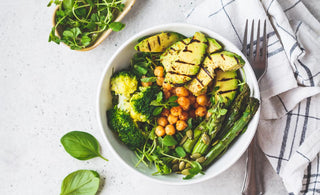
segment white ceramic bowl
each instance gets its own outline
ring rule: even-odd
[[[136,53],[134,47],[138,39],[144,36],[165,31],[172,31],[180,33],[188,37],[192,36],[195,32],[199,31],[204,33],[211,37],[216,39],[224,45],[224,49],[241,55],[246,62],[244,69],[246,80],[251,89],[251,95],[259,99],[260,97],[259,90],[256,78],[252,69],[248,62],[239,49],[226,39],[220,35],[208,29],[188,24],[176,23],[170,24],[157,26],[147,29],[135,35],[124,43],[115,53],[108,63],[103,72],[98,89],[97,112],[99,123],[104,137],[110,148],[118,158],[128,169],[132,170],[139,175],[161,183],[177,185],[181,185],[201,182],[214,177],[226,170],[236,162],[246,150],[255,134],[259,118],[260,110],[259,109],[250,123],[245,133],[240,136],[232,146],[228,148],[227,152],[215,162],[205,171],[205,175],[198,175],[192,179],[188,180],[182,180],[183,175],[173,174],[165,176],[152,176],[152,173],[156,172],[156,168],[148,168],[142,163],[136,168],[134,167],[138,160],[133,151],[129,150],[124,144],[122,144],[109,128],[107,124],[106,114],[106,110],[110,109],[112,100],[109,85],[113,67],[115,71],[117,71],[128,67],[132,56]]]

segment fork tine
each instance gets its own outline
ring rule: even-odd
[[[244,35],[242,47],[242,52],[246,57],[247,55],[247,34],[248,24],[248,20],[247,18],[246,22]]]
[[[264,62],[266,62],[267,50],[267,42],[266,27],[266,20],[264,20],[263,39],[262,54],[262,58]]]
[[[256,51],[255,60],[258,60],[260,57],[260,20],[259,18],[258,23],[257,35],[256,46]]]
[[[253,61],[254,57],[253,59],[253,44],[254,40],[253,42],[254,27],[254,20],[252,21],[251,34],[250,43],[249,56],[249,60],[252,61]]]

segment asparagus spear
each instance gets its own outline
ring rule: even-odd
[[[203,167],[206,167],[211,164],[211,162],[219,156],[230,144],[244,128],[245,128],[256,112],[259,106],[259,100],[255,98],[251,97],[250,96],[248,104],[240,119],[235,122],[235,123],[228,133],[216,144],[212,147],[206,155],[205,157],[206,159],[202,164]]]
[[[243,112],[246,107],[248,100],[250,96],[250,89],[247,83],[245,83],[242,88],[239,95],[237,96],[231,105],[231,106],[226,116],[226,120],[224,121],[222,129],[219,132],[217,136],[218,138],[222,138],[228,131],[230,129],[231,129],[235,122],[236,121],[241,117],[241,113]]]
[[[224,119],[227,112],[227,110],[223,108],[225,104],[221,101],[218,101],[210,111],[212,114],[210,117],[208,122],[207,122],[205,131],[202,133],[201,138],[199,138],[194,148],[193,149],[192,154],[198,153],[202,155],[206,152],[210,144],[211,140],[216,136],[218,131],[221,129],[222,123]]]
[[[206,128],[207,120],[204,120],[194,129],[193,134],[193,138],[188,138],[183,145],[184,150],[188,153],[191,153],[194,146],[202,133]]]

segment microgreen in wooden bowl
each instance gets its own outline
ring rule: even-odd
[[[135,0],[128,0],[123,2],[122,0],[51,0],[48,5],[56,4],[57,6],[54,13],[53,20],[53,25],[49,37],[49,42],[53,41],[58,44],[61,42],[66,44],[73,50],[78,50],[85,51],[93,49],[97,46],[113,31],[121,31],[126,26],[119,21],[127,14],[135,2]]]

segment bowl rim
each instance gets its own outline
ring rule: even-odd
[[[138,174],[151,181],[155,181],[159,183],[178,186],[194,184],[209,180],[219,175],[228,169],[238,161],[245,152],[249,146],[257,130],[260,114],[261,105],[255,114],[256,122],[254,125],[254,129],[251,134],[248,134],[248,139],[251,141],[246,143],[245,147],[243,147],[241,151],[237,151],[242,155],[239,155],[235,158],[222,170],[217,171],[216,173],[207,177],[201,177],[196,179],[184,180],[181,182],[177,182],[167,181],[156,179],[156,175],[151,177],[133,168],[126,163],[115,150],[109,141],[105,132],[100,115],[101,112],[100,107],[100,98],[101,96],[103,83],[108,70],[114,60],[123,49],[129,44],[134,41],[139,39],[145,34],[157,30],[160,32],[165,31],[165,29],[173,27],[185,27],[197,29],[197,31],[204,32],[209,32],[214,35],[216,39],[220,41],[224,44],[226,44],[235,48],[231,51],[240,55],[244,59],[249,70],[246,74],[250,74],[249,76],[253,78],[252,84],[254,93],[253,96],[261,101],[260,98],[260,93],[257,80],[252,68],[248,60],[238,48],[229,40],[218,33],[207,28],[191,24],[185,23],[167,23],[153,26],[143,30],[135,34],[125,41],[116,51],[108,61],[107,64],[103,70],[100,79],[97,90],[96,109],[97,119],[100,127],[100,131],[103,135],[103,138],[112,152],[121,163],[127,168],[131,171]],[[223,41],[220,40],[223,39]]]

